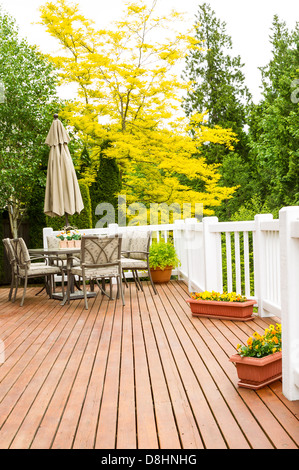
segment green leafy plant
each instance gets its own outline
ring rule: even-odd
[[[272,325],[269,325],[269,328],[266,328],[263,335],[261,335],[257,332],[254,332],[252,336],[247,339],[247,345],[242,345],[238,344],[236,348],[238,353],[241,357],[255,357],[260,358],[272,354],[276,352],[280,352],[282,347],[281,332],[281,324],[276,324],[276,326]]]
[[[166,242],[162,240],[158,242],[153,242],[149,250],[149,266],[154,269],[159,268],[164,270],[166,266],[176,267],[180,265],[180,262],[178,257],[174,245],[170,241]]]
[[[81,234],[77,231],[76,230],[74,234],[73,232],[72,239],[75,240],[81,240]]]

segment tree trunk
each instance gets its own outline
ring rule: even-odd
[[[11,198],[10,202],[8,206],[8,210],[10,225],[12,236],[14,238],[18,238],[18,229],[20,216],[20,212],[18,202],[12,198]]]

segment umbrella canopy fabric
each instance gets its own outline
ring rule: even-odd
[[[69,136],[61,121],[54,116],[54,120],[52,124],[45,142],[50,148],[47,173],[47,178],[45,195],[44,210],[45,214],[52,217],[61,216],[73,215],[75,213],[80,213],[84,207],[81,194],[72,159],[68,148]]]

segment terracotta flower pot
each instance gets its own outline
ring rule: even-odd
[[[77,248],[81,248],[81,240],[74,240],[74,246]]]
[[[67,247],[69,248],[73,248],[74,246],[74,240],[67,240]]]
[[[59,243],[59,248],[67,248],[67,241],[65,240],[61,240]]]
[[[239,379],[238,386],[245,388],[248,388],[256,390],[261,388],[281,378],[282,376],[282,352],[277,352],[261,358],[251,357],[242,357],[238,354],[233,355],[230,359],[230,361],[236,364],[237,372]]]
[[[191,298],[186,300],[189,303],[191,310],[193,316],[213,318],[219,318],[224,319],[246,321],[252,319],[253,315],[253,305],[257,302],[254,300],[249,300],[242,302],[228,302],[220,301],[200,300],[196,300]]]
[[[163,270],[160,268],[150,268],[151,276],[154,283],[162,283],[169,282],[170,280],[173,267],[171,266],[166,266]]]

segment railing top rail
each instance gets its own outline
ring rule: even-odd
[[[255,231],[255,228],[256,229],[254,221],[238,221],[234,222],[218,222],[214,224],[210,224],[209,227],[209,231],[212,232],[230,232]]]
[[[277,219],[275,219],[271,221],[262,221],[260,225],[260,229],[264,231],[279,231],[279,220]]]

